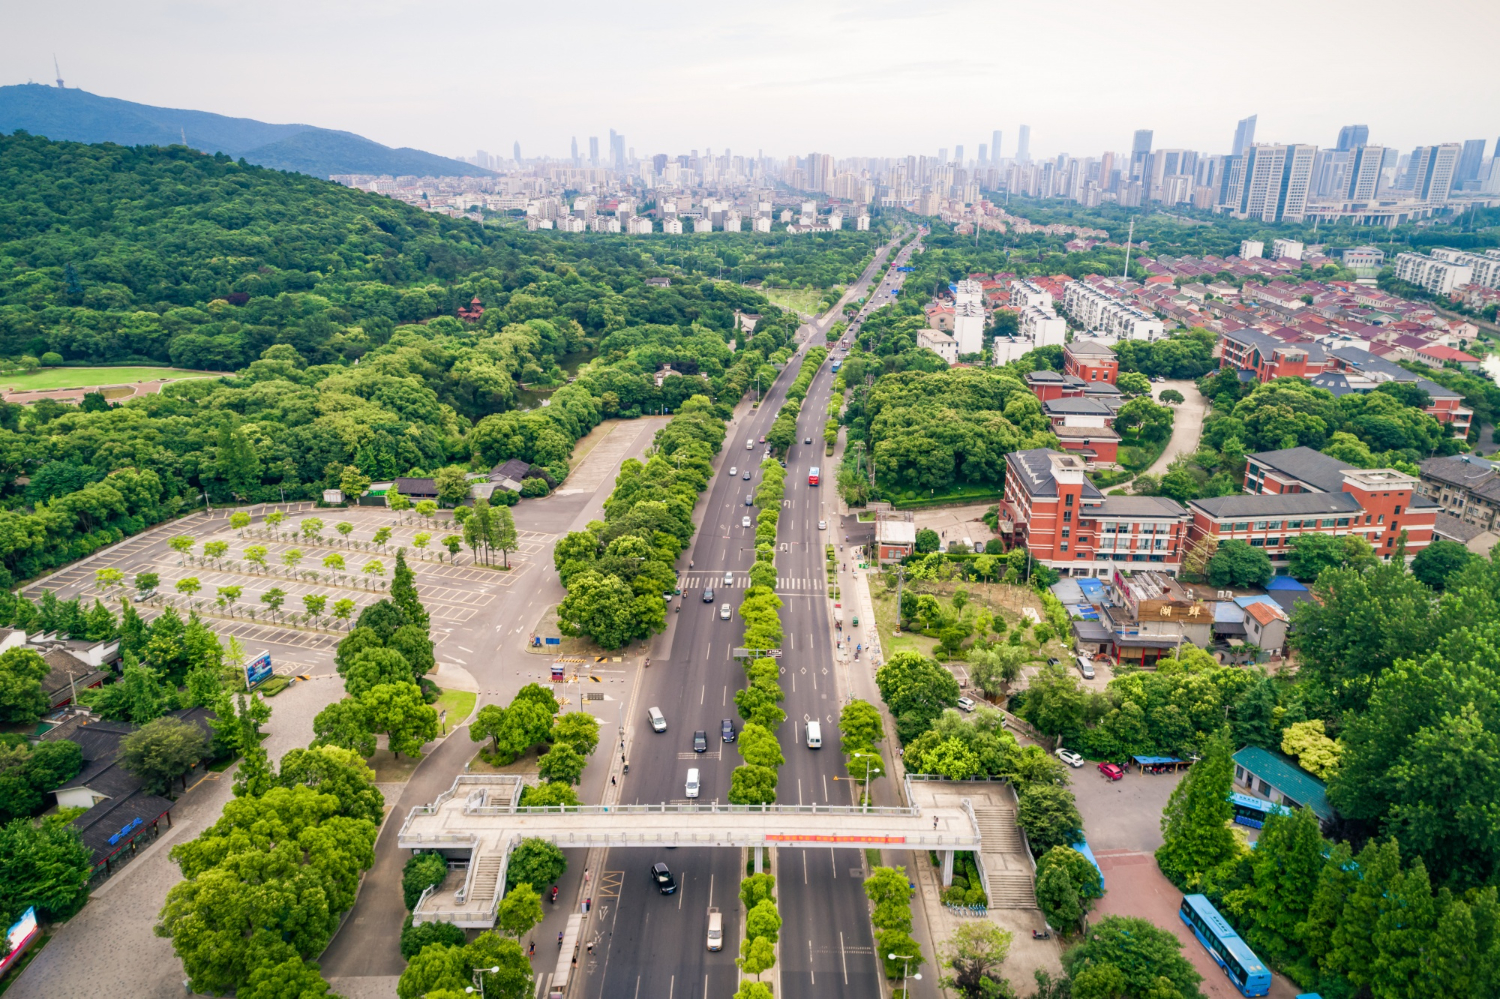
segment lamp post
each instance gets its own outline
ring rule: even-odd
[[[499,965],[488,968],[476,968],[472,969],[471,980],[477,984],[477,990],[475,986],[466,987],[464,991],[468,994],[479,993],[482,999],[484,999],[484,994],[483,981],[480,975],[486,972],[496,975],[500,970]]]
[[[899,955],[891,952],[888,956],[890,960],[903,960],[902,992],[904,997],[908,995],[906,985],[906,981],[910,978],[914,980],[921,980],[922,977],[920,973],[913,975],[908,975],[909,967],[909,961],[915,956]]]
[[[851,760],[861,761],[865,767],[864,782],[864,796],[862,802],[862,812],[867,814],[869,802],[868,789],[868,784],[872,767],[871,759],[876,758],[871,754],[867,754],[860,752],[852,754]]]

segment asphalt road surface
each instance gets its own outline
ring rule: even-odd
[[[743,501],[758,488],[765,449],[759,439],[769,431],[811,339],[818,343],[839,316],[837,308],[801,330],[802,344],[757,410],[731,429],[704,502],[696,540],[680,565],[684,582],[681,609],[670,612],[669,631],[659,639],[634,701],[631,773],[624,777],[622,802],[684,802],[687,770],[700,770],[700,802],[726,801],[738,751],[720,740],[721,719],[737,718],[732,694],[744,684],[743,668],[731,655],[744,631],[738,613],[723,621],[718,610],[725,601],[737,607],[754,559],[754,529],[741,526],[744,515],[757,513]],[[595,948],[580,958],[581,980],[575,994],[589,999],[647,996],[677,999],[720,999],[735,992],[739,972],[734,962],[743,932],[737,897],[742,871],[740,850],[637,850],[609,851],[598,876],[611,886],[595,903]],[[787,763],[781,770],[778,801],[850,803],[837,743],[838,711],[822,544],[833,535],[816,527],[820,518],[833,525],[833,470],[823,457],[822,428],[832,377],[826,362],[812,384],[790,455],[776,561],[786,641],[782,661],[787,719],[778,733]],[[857,850],[782,850],[778,857],[782,994],[791,997],[870,997],[880,992]],[[712,953],[706,949],[707,909],[712,904],[724,913],[724,950]],[[676,894],[661,896],[649,879],[649,867],[658,861],[667,863],[678,881]],[[803,722],[812,716],[824,720],[824,751],[806,749]],[[654,734],[644,720],[648,707],[660,707],[669,725],[665,733]],[[847,301],[867,289],[878,259],[846,296]],[[692,752],[693,733],[707,732],[708,753]],[[808,467],[823,467],[824,486],[808,486]],[[705,586],[715,589],[712,604],[702,601]]]

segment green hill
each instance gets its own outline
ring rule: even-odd
[[[111,142],[125,146],[182,144],[209,153],[222,152],[258,165],[321,177],[350,173],[432,176],[482,176],[491,173],[468,163],[409,148],[391,148],[352,133],[302,124],[274,124],[200,111],[156,107],[92,94],[82,90],[30,84],[0,87],[0,134],[20,130],[58,140],[91,143]]]

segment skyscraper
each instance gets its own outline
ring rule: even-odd
[[[1345,199],[1352,202],[1367,203],[1374,199],[1378,190],[1385,149],[1379,146],[1361,145],[1352,151],[1351,160],[1344,175],[1345,182],[1341,195]]]
[[[595,168],[599,167],[599,138],[596,136],[591,136],[589,140],[590,158],[590,167]]]
[[[1447,143],[1436,146],[1420,147],[1413,152],[1407,175],[1412,180],[1411,189],[1415,198],[1432,203],[1445,203],[1455,185],[1455,175],[1459,164],[1461,149],[1459,143]]]
[[[1299,222],[1304,221],[1317,147],[1305,144],[1288,145],[1252,145],[1246,155],[1239,215],[1244,218],[1257,218],[1266,222],[1290,221]]]
[[[571,160],[574,167],[576,168],[580,166],[579,153],[579,148],[576,136],[571,139]]]
[[[990,151],[991,163],[997,164],[1001,158],[1002,130],[995,130],[992,134],[992,141],[990,145]]]
[[[1130,179],[1139,180],[1143,178],[1145,171],[1146,161],[1150,153],[1153,137],[1153,131],[1149,129],[1140,129],[1134,133],[1130,166]]]
[[[955,146],[955,154],[954,159],[961,167],[964,163],[964,148],[961,144]]]
[[[1341,128],[1337,139],[1336,151],[1345,152],[1351,151],[1360,146],[1368,144],[1369,129],[1367,125],[1346,125]]]
[[[1236,156],[1244,155],[1253,144],[1258,115],[1252,115],[1237,122],[1231,155]]]
[[[1016,158],[1017,162],[1024,163],[1030,163],[1029,143],[1030,135],[1030,126],[1022,124],[1019,128],[1019,134]]]
[[[978,162],[981,166],[985,165],[989,162],[988,149],[987,144],[979,143]]]
[[[518,165],[521,163],[521,148],[518,141],[516,141],[513,146],[513,158]]]
[[[1486,140],[1482,139],[1472,139],[1464,142],[1454,183],[1454,188],[1461,188],[1464,183],[1478,179],[1484,156]]]

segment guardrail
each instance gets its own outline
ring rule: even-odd
[[[916,808],[893,806],[874,806],[864,809],[856,805],[794,805],[784,804],[742,805],[712,802],[705,804],[680,804],[670,803],[646,804],[525,806],[512,808],[508,806],[464,806],[464,814],[478,816],[501,815],[605,815],[694,814],[873,815],[906,818],[917,817],[920,813]]]

